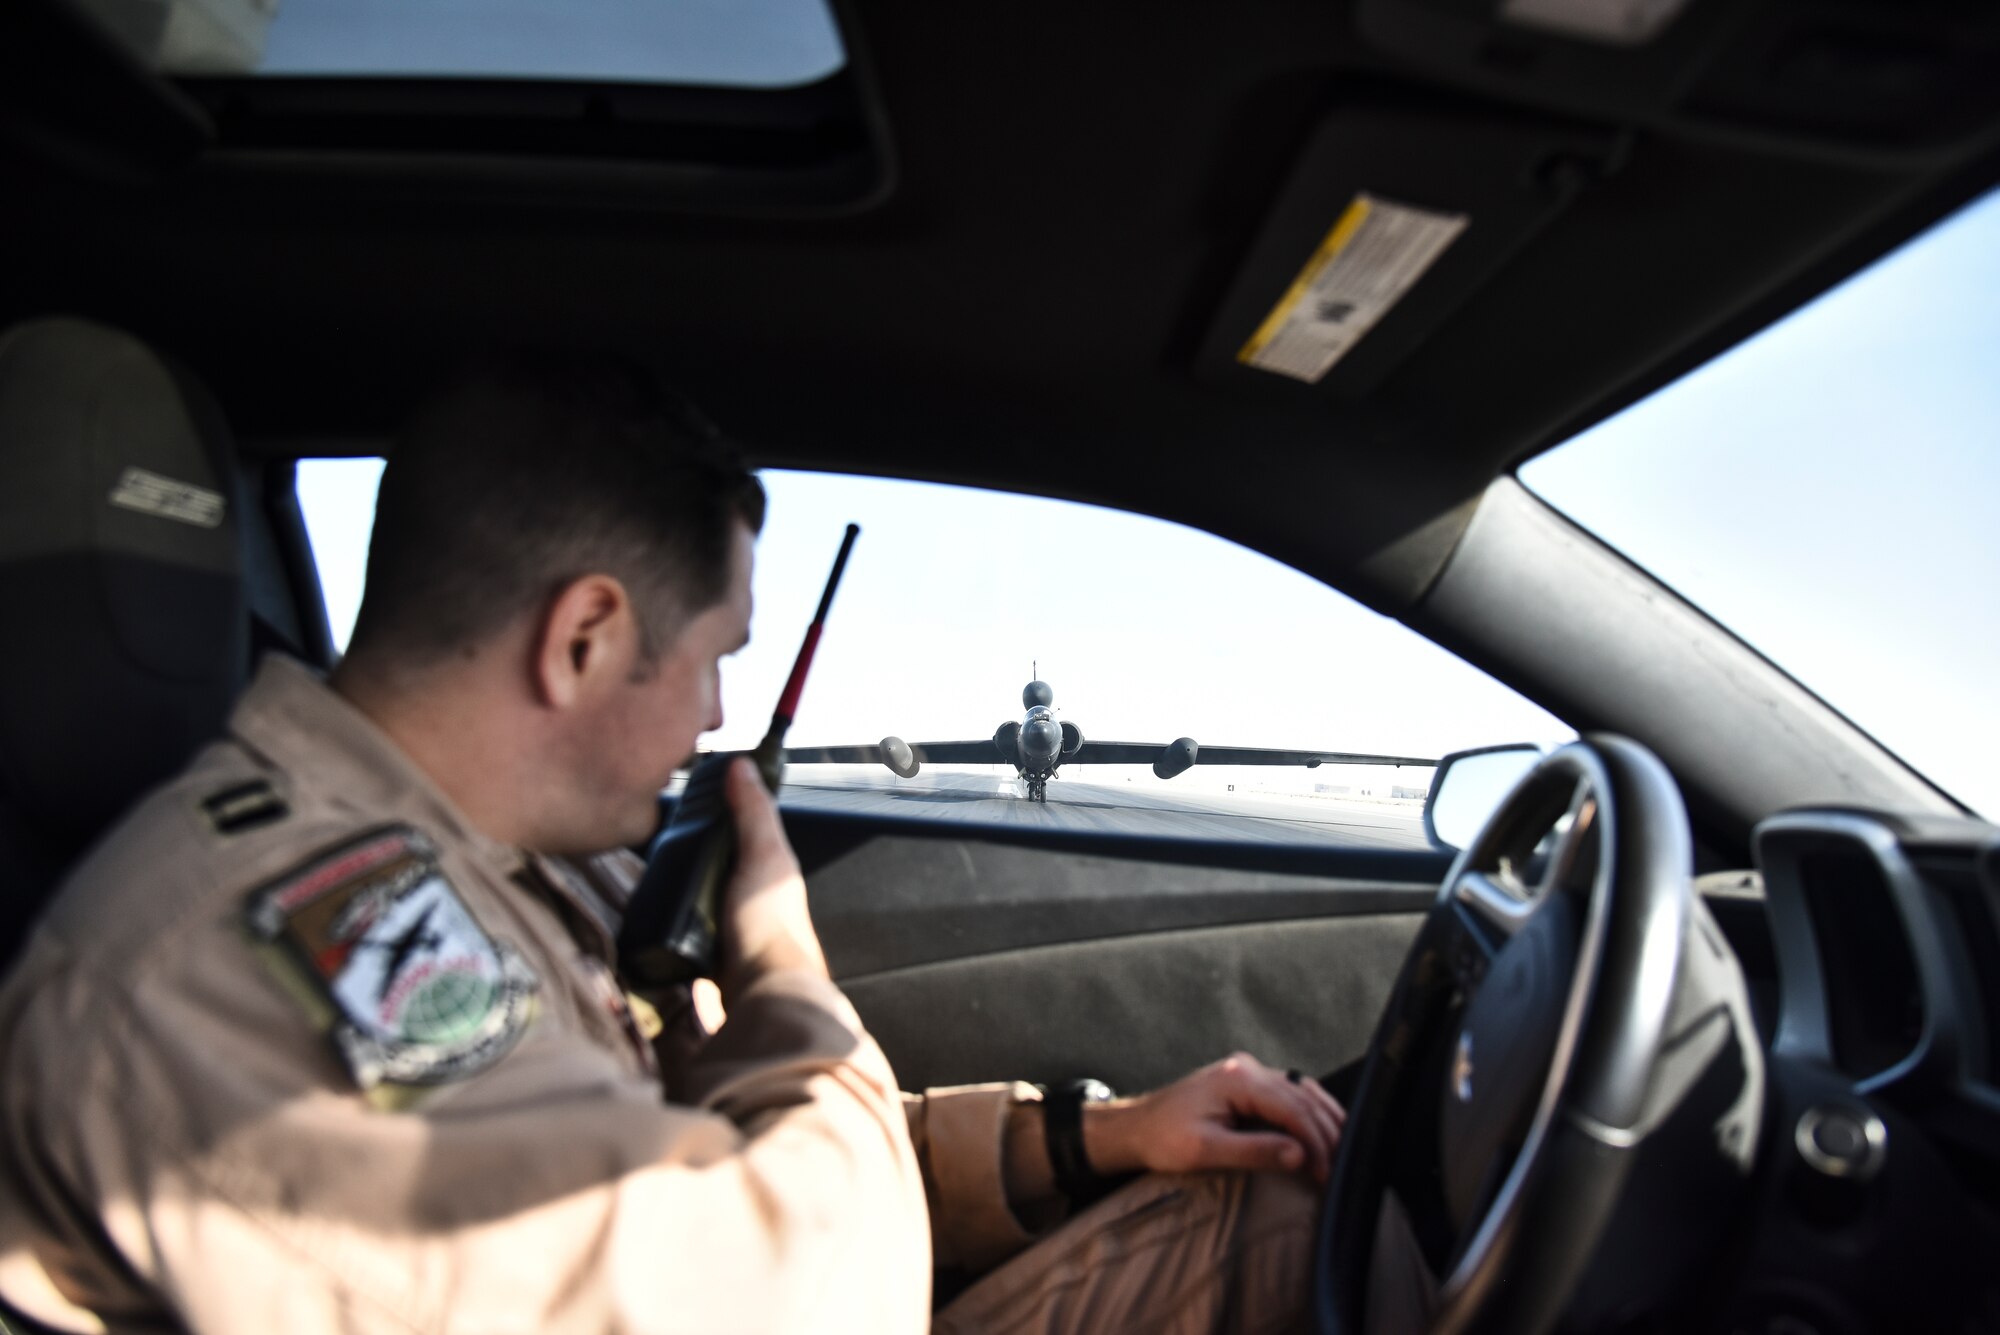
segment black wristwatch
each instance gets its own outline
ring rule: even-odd
[[[1080,1210],[1095,1202],[1117,1185],[1118,1180],[1100,1175],[1089,1162],[1082,1130],[1082,1104],[1109,1101],[1115,1096],[1106,1083],[1095,1079],[1078,1079],[1047,1086],[1037,1086],[1042,1095],[1045,1146],[1057,1188],[1068,1198],[1074,1210]]]

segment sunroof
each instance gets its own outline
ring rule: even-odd
[[[824,0],[84,0],[86,6],[153,67],[172,74],[254,74],[259,76],[526,79],[776,88],[812,83],[841,69],[846,58],[836,23]]]

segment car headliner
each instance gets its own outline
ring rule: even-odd
[[[1694,94],[1622,98],[1561,74],[1592,49],[1490,23],[1476,48],[1408,45],[1447,6],[1416,0],[1202,6],[996,11],[907,0],[867,0],[843,11],[865,125],[879,136],[880,186],[827,208],[750,208],[691,189],[578,188],[575,163],[512,157],[498,187],[466,189],[465,156],[250,152],[228,143],[118,173],[48,165],[49,126],[106,144],[136,137],[91,97],[106,77],[67,48],[11,46],[2,316],[66,309],[126,326],[193,363],[214,386],[248,448],[279,454],[373,451],[421,387],[471,347],[503,339],[619,345],[655,360],[765,465],[864,472],[1022,490],[1133,509],[1193,524],[1276,556],[1396,616],[1417,609],[1491,479],[1785,313],[2000,178],[1995,99],[1900,115],[1892,85],[1845,69],[1882,120],[1731,114],[1720,73],[1754,58],[1809,6],[1770,0],[1717,27],[1717,0],[1696,5],[1656,61]],[[1448,301],[1370,335],[1394,354],[1360,380],[1309,386],[1228,364],[1226,353],[1279,295],[1353,183],[1471,214],[1486,267],[1453,279]],[[1990,76],[1995,21],[1857,1],[1841,11],[1865,38],[1870,23],[1973,51]],[[226,82],[202,92],[216,125],[257,96]]]

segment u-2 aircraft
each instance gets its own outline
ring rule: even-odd
[[[1436,759],[1363,753],[1197,745],[1193,738],[1184,736],[1167,743],[1097,742],[1087,741],[1076,724],[1053,717],[1053,688],[1040,679],[1030,681],[1021,693],[1025,717],[1001,723],[990,739],[911,743],[892,735],[873,745],[789,748],[786,753],[787,764],[836,763],[881,763],[904,780],[915,777],[923,764],[1012,764],[1026,784],[1028,801],[1045,803],[1047,783],[1064,764],[1150,764],[1158,779],[1172,779],[1196,764],[1296,766],[1315,768],[1325,763],[1433,767]]]

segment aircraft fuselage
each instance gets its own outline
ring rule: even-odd
[[[1015,765],[1018,774],[1027,781],[1029,800],[1046,801],[1046,781],[1055,775],[1063,760],[1077,751],[1082,744],[1082,734],[1074,725],[1055,721],[1052,709],[1053,691],[1045,682],[1033,681],[1023,690],[1023,703],[1027,713],[1021,721],[1003,723],[992,739],[1001,759]]]

